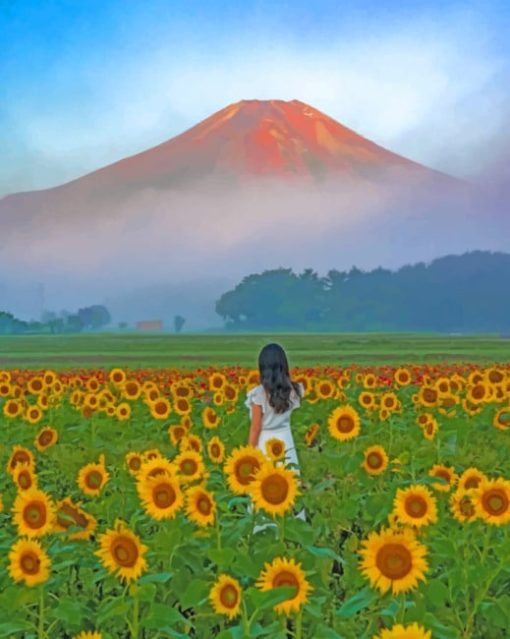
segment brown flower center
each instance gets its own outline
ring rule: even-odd
[[[491,488],[482,495],[482,503],[485,511],[490,515],[497,516],[504,514],[509,509],[509,500],[505,491],[497,488]]]
[[[175,502],[176,498],[176,492],[170,484],[166,483],[162,483],[154,487],[152,491],[152,495],[154,504],[159,508],[164,509],[169,507]]]
[[[396,543],[387,543],[378,550],[376,557],[376,563],[377,567],[384,576],[391,580],[395,580],[402,579],[409,574],[412,569],[412,556],[409,550],[403,545]]]
[[[26,505],[23,511],[23,519],[27,526],[32,529],[35,530],[42,528],[46,524],[47,516],[46,506],[43,501],[33,500]]]
[[[20,567],[22,572],[27,575],[35,575],[39,573],[40,567],[40,560],[37,554],[31,551],[25,551],[22,555],[20,559]]]
[[[125,536],[119,536],[112,541],[111,552],[114,559],[120,566],[130,568],[134,566],[138,558],[138,549],[134,541]]]
[[[412,517],[417,518],[422,518],[426,514],[428,509],[426,500],[422,496],[416,495],[411,495],[406,498],[404,506],[407,514]]]
[[[253,479],[254,474],[260,469],[260,465],[257,459],[249,456],[245,456],[236,464],[235,473],[237,479],[242,485],[246,485],[250,484]]]
[[[263,499],[273,505],[279,505],[285,501],[289,492],[289,485],[287,480],[282,475],[274,474],[265,478],[261,483],[261,492]]]
[[[239,600],[239,593],[237,589],[231,584],[227,584],[221,589],[219,597],[222,604],[226,608],[235,608]]]

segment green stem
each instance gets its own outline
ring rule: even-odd
[[[295,628],[294,639],[302,639],[302,608],[301,608],[296,618],[296,623]]]
[[[216,534],[217,546],[217,550],[221,550],[221,531],[218,513],[215,514]]]
[[[285,515],[283,514],[280,518],[279,525],[280,541],[285,544]]]
[[[40,589],[39,605],[38,626],[38,639],[45,639],[44,624],[44,612],[45,614],[44,605],[44,589],[42,586]]]
[[[405,604],[406,602],[405,597],[405,593],[402,593],[401,598],[400,618],[399,622],[403,625],[404,620],[405,616]]]
[[[139,605],[138,592],[133,597],[133,613],[131,629],[131,633],[132,639],[138,639],[139,633]]]

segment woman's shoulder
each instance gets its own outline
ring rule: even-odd
[[[262,384],[260,384],[250,389],[247,393],[247,403],[256,403],[261,404],[265,403],[266,399],[266,394]]]

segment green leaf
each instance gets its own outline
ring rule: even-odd
[[[232,548],[226,548],[222,549],[210,548],[207,554],[209,558],[220,568],[228,568],[231,564],[236,555],[236,551]]]
[[[112,599],[106,599],[99,604],[98,608],[97,619],[100,626],[107,620],[111,618],[125,616],[130,607],[127,601],[121,598],[114,598]]]
[[[85,611],[83,603],[80,600],[65,598],[60,600],[58,604],[52,613],[55,617],[62,620],[71,626],[76,627],[82,626],[81,625],[82,620],[85,615]]]
[[[341,563],[343,563],[343,559],[335,552],[331,548],[314,546],[306,546],[305,549],[311,554],[317,557],[325,557],[330,558],[336,560]]]
[[[443,608],[445,603],[449,597],[449,592],[447,587],[442,581],[435,579],[428,582],[424,588],[424,594],[427,602],[429,602],[434,607],[439,608]]]
[[[210,584],[206,581],[194,579],[189,585],[181,596],[179,596],[179,600],[181,607],[185,609],[197,606],[202,600],[206,598],[210,589]]]
[[[154,602],[151,606],[149,613],[144,620],[144,626],[150,629],[157,629],[163,632],[166,632],[174,636],[175,629],[172,625],[179,623],[190,623],[175,607]]]
[[[345,601],[339,609],[337,609],[336,614],[341,617],[347,618],[351,617],[368,606],[378,598],[378,593],[367,586]]]
[[[145,575],[139,578],[138,581],[139,584],[156,583],[165,583],[169,581],[172,577],[174,573],[166,572],[159,572],[161,573],[156,573]]]
[[[16,622],[0,623],[0,637],[9,637],[16,633],[24,632],[34,629],[27,621],[14,621]]]
[[[262,591],[252,587],[246,590],[245,593],[246,598],[251,601],[255,608],[261,610],[268,609],[294,596],[296,592],[296,588],[292,587],[279,587],[266,591]]]

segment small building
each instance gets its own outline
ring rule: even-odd
[[[136,322],[136,329],[142,331],[160,331],[163,329],[163,325],[162,320],[141,320]]]

